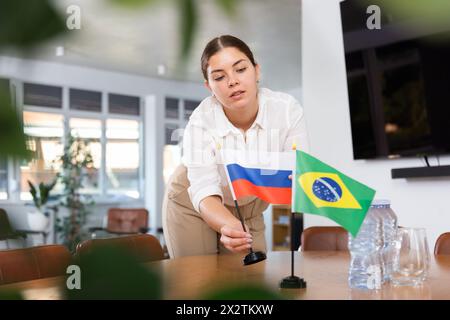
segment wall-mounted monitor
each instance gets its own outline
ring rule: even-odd
[[[434,24],[429,21],[423,21],[419,15],[405,17],[386,4],[397,0],[371,1],[346,0],[341,3],[341,16],[343,30],[352,136],[354,159],[363,159],[405,156],[420,156],[450,153],[450,16],[447,24]],[[368,3],[378,6],[380,15],[379,28],[368,27],[367,20],[376,12],[367,10]]]

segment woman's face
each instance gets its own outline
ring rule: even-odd
[[[207,71],[208,79],[205,83],[208,88],[215,96],[224,107],[233,110],[238,110],[254,104],[257,97],[257,82],[259,79],[259,65],[254,66],[245,54],[239,50],[233,47],[228,47],[222,49],[214,55],[209,58]]]

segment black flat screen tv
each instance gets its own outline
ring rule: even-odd
[[[429,24],[418,16],[404,17],[392,12],[386,2],[396,0],[376,1],[369,1],[380,8],[381,18],[380,29],[368,29],[367,20],[371,14],[367,13],[368,1],[346,0],[341,3],[341,18],[343,31],[352,137],[354,159],[361,159],[426,156],[450,153],[450,25],[442,24]]]

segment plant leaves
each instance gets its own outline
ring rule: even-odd
[[[197,29],[198,21],[198,15],[196,3],[194,0],[178,0],[178,11],[180,24],[181,44],[180,58],[182,61],[186,61],[189,55],[193,40]]]
[[[88,209],[89,206],[94,204],[90,197],[80,195],[80,191],[83,187],[83,183],[82,179],[81,170],[94,164],[93,159],[88,145],[82,139],[73,136],[69,133],[66,138],[66,144],[64,148],[64,153],[59,159],[63,168],[61,173],[58,176],[64,188],[62,196],[60,200],[60,204],[69,209],[69,217],[64,217],[63,220],[57,223],[58,231],[58,237],[62,239],[64,244],[73,252],[77,244],[83,240],[85,235],[81,230],[86,221],[86,217],[90,212]]]
[[[12,106],[9,94],[9,81],[7,86],[3,85],[3,82],[0,82],[0,155],[5,156],[3,155],[15,156],[18,158],[30,158],[30,153],[26,150],[25,141],[25,135],[23,130],[23,126],[18,114],[13,106]]]
[[[0,301],[7,300],[24,300],[24,298],[20,290],[16,289],[11,289],[9,290],[1,291],[0,294]]]
[[[234,0],[216,0],[216,4],[227,14],[231,17],[235,15],[236,11],[236,1]]]
[[[30,192],[32,196],[34,203],[37,208],[39,208],[39,200],[37,196],[37,191],[35,187],[30,180],[27,180],[27,182],[30,188]]]
[[[123,7],[134,8],[138,8],[146,5],[155,3],[155,2],[159,0],[110,0],[113,4],[118,5]]]
[[[383,1],[363,0],[360,5],[366,7],[373,4],[380,4],[382,12],[383,14],[383,8],[388,8],[389,12],[394,15],[396,20],[411,19],[409,18],[415,19],[414,27],[419,29],[423,27],[427,30],[431,26],[439,26],[443,24],[447,26],[449,25],[450,0],[431,0],[427,1],[419,0],[395,0]]]
[[[217,288],[204,296],[203,299],[208,300],[279,300],[284,299],[279,294],[261,285],[251,284],[241,285],[243,284],[236,284],[223,287]]]
[[[81,290],[72,290],[66,289],[65,293],[68,299],[162,299],[162,283],[160,275],[143,265],[132,255],[121,248],[105,245],[103,246],[93,247],[91,251],[86,252],[78,257],[78,263],[82,272],[81,279]]]
[[[7,47],[11,47],[28,50],[55,36],[63,33],[66,29],[64,20],[51,4],[51,0],[0,0],[0,48]]]
[[[176,8],[178,12],[179,22],[179,29],[181,37],[180,40],[179,62],[181,62],[181,69],[183,65],[187,60],[191,51],[193,42],[194,42],[199,21],[197,2],[197,0],[175,0]],[[230,18],[235,16],[236,12],[236,0],[215,0],[216,5],[224,11]],[[132,8],[138,8],[148,4],[153,4],[157,2],[157,0],[109,0],[113,3]]]

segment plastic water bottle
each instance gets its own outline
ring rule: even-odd
[[[348,239],[349,239],[348,246],[351,254],[351,258],[348,281],[351,288],[366,289],[380,289],[383,281],[383,263],[382,250],[384,242],[383,239],[383,227],[382,216],[376,205],[372,205],[367,213],[362,225],[356,238],[349,234]]]
[[[397,217],[394,211],[391,209],[389,200],[378,200],[373,202],[371,206],[376,206],[379,213],[382,219],[383,247],[382,251],[383,263],[383,273],[385,282],[390,281],[390,276],[392,272],[394,256],[394,241],[397,230],[398,224],[397,226],[398,221]]]

